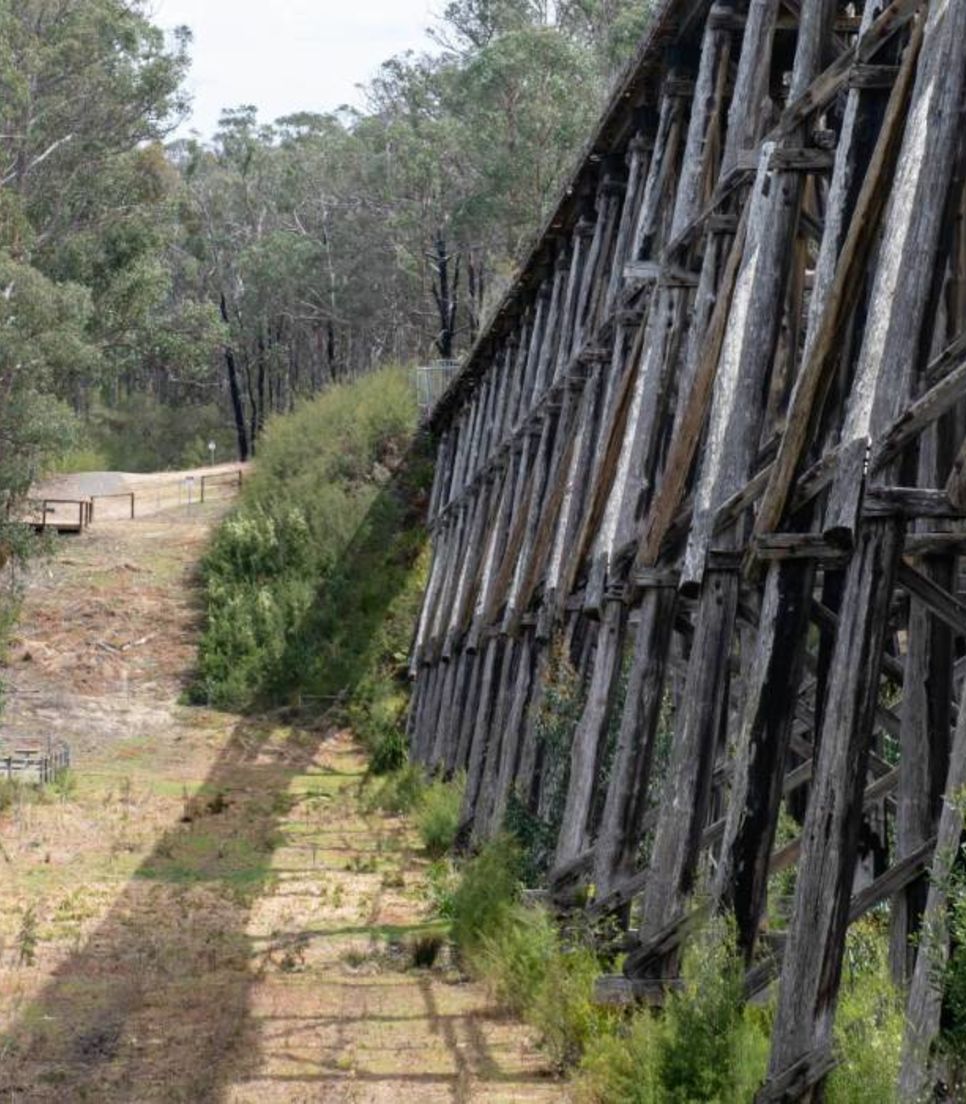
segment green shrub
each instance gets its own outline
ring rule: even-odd
[[[578,1104],[665,1104],[659,1074],[661,1031],[660,1024],[649,1010],[635,1014],[621,1030],[602,1034],[593,1042],[583,1060],[575,1094]]]
[[[419,807],[426,789],[426,781],[420,768],[411,764],[406,764],[397,771],[382,778],[375,786],[368,797],[367,804],[371,810],[379,810],[388,814],[399,816],[411,813]]]
[[[375,745],[371,755],[368,768],[370,773],[375,776],[383,776],[399,770],[406,764],[408,756],[408,748],[406,738],[398,728],[392,728],[384,733]]]
[[[112,467],[111,458],[108,452],[96,446],[86,445],[80,445],[69,450],[55,460],[49,467],[48,474],[51,475],[64,473],[71,474],[109,471]]]
[[[664,1017],[665,1036],[660,1051],[659,1072],[669,1102],[684,1104],[691,1101],[750,1100],[765,1073],[768,1053],[768,1038],[744,1011],[744,967],[736,948],[732,926],[717,920],[696,938],[686,952],[682,970],[684,989],[669,996]]]
[[[503,923],[507,910],[519,901],[522,888],[520,880],[521,860],[519,848],[509,837],[501,836],[487,844],[481,852],[466,864],[458,887],[453,897],[452,937],[460,951],[469,962],[487,937],[493,937]]]
[[[696,938],[686,952],[682,970],[684,989],[669,995],[663,1012],[638,1011],[620,1031],[597,1034],[584,1059],[578,1097],[596,1104],[696,1104],[700,1102],[743,1104],[753,1099],[766,1070],[769,1047],[769,1014],[743,1005],[743,968],[735,947],[732,926],[718,920]]]
[[[554,922],[545,911],[517,904],[509,906],[500,918],[496,930],[483,936],[471,962],[473,972],[485,980],[501,1007],[518,1016],[526,1016],[544,982],[549,963],[559,951],[559,936]]]
[[[427,892],[432,914],[442,920],[452,920],[454,915],[454,904],[460,881],[460,874],[451,858],[442,858],[430,864],[427,873]]]
[[[576,1066],[594,1041],[613,1030],[614,1016],[612,1012],[596,1004],[594,1000],[594,986],[602,971],[601,963],[592,951],[583,946],[570,949],[560,949],[548,962],[544,978],[536,992],[527,1017],[540,1033],[542,1044],[556,1069],[565,1070]]]
[[[438,858],[448,853],[454,845],[459,830],[465,783],[462,777],[449,783],[438,781],[429,786],[422,795],[417,820],[419,831],[426,850],[431,857]]]
[[[215,441],[217,461],[230,461],[235,458],[237,445],[234,428],[223,410],[217,404],[190,404],[168,405],[145,393],[134,393],[111,407],[101,407],[94,410],[84,427],[84,447],[78,449],[74,457],[64,457],[57,466],[60,471],[115,470],[134,472],[150,472],[206,465],[210,462],[209,441]]]
[[[888,962],[888,934],[878,918],[871,917],[854,926],[849,933],[846,961],[836,1020],[836,1040],[840,1063],[828,1079],[826,1095],[827,1104],[887,1104],[896,1100],[895,1089],[899,1071],[904,1025],[903,999],[891,981]]]

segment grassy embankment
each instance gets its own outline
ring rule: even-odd
[[[431,466],[426,447],[415,439],[416,409],[410,381],[402,370],[386,370],[355,383],[333,389],[288,417],[272,421],[261,444],[257,468],[239,507],[222,525],[203,564],[207,616],[194,699],[231,710],[296,705],[319,710],[341,703],[350,714],[357,734],[373,749],[384,735],[396,732],[406,704],[405,666],[424,576],[426,540],[422,525]]]
[[[742,968],[726,923],[715,924],[694,941],[684,960],[685,985],[658,1015],[646,1010],[628,1016],[596,1007],[591,996],[598,974],[619,969],[621,962],[606,950],[611,932],[558,921],[522,901],[522,887],[543,864],[548,825],[533,824],[514,807],[508,833],[467,862],[450,857],[458,823],[460,781],[431,781],[399,762],[406,691],[402,673],[419,599],[426,541],[419,525],[429,468],[426,451],[413,443],[414,411],[404,375],[388,371],[330,394],[272,425],[262,446],[257,472],[241,507],[222,527],[204,564],[209,616],[195,697],[231,709],[287,703],[342,708],[385,778],[370,787],[370,801],[391,812],[411,812],[434,864],[431,895],[467,971],[486,981],[503,1006],[537,1028],[552,1065],[574,1075],[578,1100],[611,1104],[750,1100],[766,1068],[772,1010],[742,1004]],[[886,976],[884,941],[874,919],[851,940],[839,1032],[842,1063],[831,1079],[827,1098],[834,1104],[889,1100],[898,1057],[902,1015]],[[551,691],[540,731],[562,758],[578,715],[572,686]]]

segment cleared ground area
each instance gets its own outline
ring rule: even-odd
[[[71,742],[75,768],[67,784],[43,798],[6,793],[0,821],[0,1099],[6,1101],[552,1101],[565,1096],[522,1028],[498,1015],[485,991],[465,983],[444,954],[432,969],[413,968],[413,945],[435,929],[428,902],[425,861],[403,822],[367,811],[360,787],[365,766],[349,735],[328,725],[298,726],[289,717],[241,718],[179,704],[192,670],[199,625],[195,571],[211,526],[225,506],[163,509],[145,520],[100,522],[81,538],[62,538],[54,558],[36,569],[5,675],[11,691],[0,739],[14,742],[48,733]]]

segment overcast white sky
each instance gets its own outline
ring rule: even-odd
[[[444,0],[223,0],[153,0],[156,23],[167,29],[186,23],[194,31],[193,64],[188,86],[194,97],[194,115],[183,132],[196,128],[207,138],[214,131],[221,109],[254,102],[265,123],[297,110],[330,111],[345,103],[359,103],[355,85],[373,75],[383,60],[406,49],[427,47],[426,30]]]

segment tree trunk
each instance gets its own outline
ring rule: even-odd
[[[249,458],[249,441],[245,423],[244,411],[241,393],[238,380],[238,374],[233,350],[230,344],[226,343],[224,349],[230,396],[238,444],[239,461],[246,462]],[[229,319],[226,298],[222,295],[220,301],[221,316],[225,324],[229,325]]]

